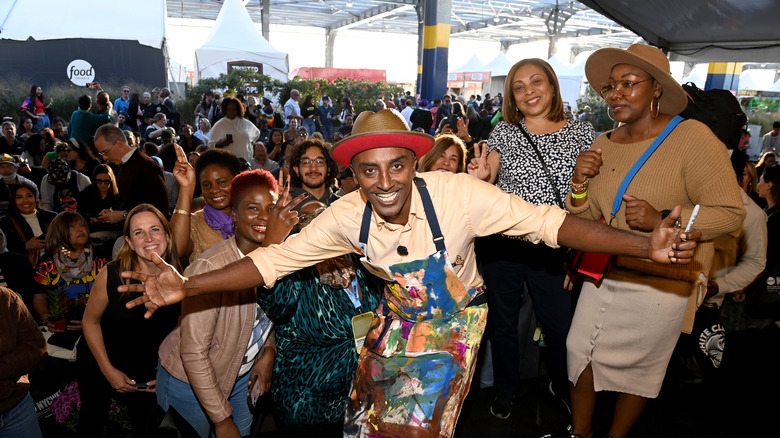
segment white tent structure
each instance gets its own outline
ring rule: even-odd
[[[770,91],[775,82],[775,70],[763,69],[749,69],[744,71],[740,74],[739,87],[740,90],[762,91]]]
[[[480,72],[484,72],[488,71],[485,64],[477,55],[473,55],[468,61],[459,67],[455,69],[450,71],[450,73],[461,73]]]
[[[561,93],[561,97],[565,105],[568,104],[573,111],[577,110],[577,105],[576,100],[580,97],[582,92],[583,82],[585,80],[584,61],[574,64],[569,63],[563,59],[558,55],[553,55],[547,62],[553,67],[559,82]]]
[[[490,72],[492,77],[499,76],[505,76],[514,64],[515,62],[509,59],[504,52],[500,52],[493,60],[486,64],[487,71]]]
[[[698,88],[704,88],[708,74],[709,64],[698,64],[692,69],[686,77],[684,77],[680,83],[683,84],[690,82],[694,83]]]
[[[160,49],[165,38],[166,2],[157,0],[138,0],[133,3],[133,7],[118,3],[99,0],[69,0],[66,5],[60,0],[37,0],[33,1],[0,1],[0,38],[4,39],[24,41],[31,37],[37,41],[66,39],[71,38],[138,41],[142,45]],[[96,25],[95,20],[98,15],[105,17],[121,17],[124,23],[133,23],[132,26]]]
[[[500,52],[495,58],[486,64],[485,68],[491,73],[490,85],[487,91],[493,95],[499,93],[503,93],[504,82],[507,74],[516,61],[512,61],[504,52]]]
[[[262,73],[283,81],[288,80],[289,66],[288,55],[273,48],[255,27],[245,7],[240,0],[225,0],[213,28],[211,33],[202,47],[195,51],[195,63],[199,78],[217,77],[222,73],[228,74],[228,63],[249,64],[253,63],[262,64]]]

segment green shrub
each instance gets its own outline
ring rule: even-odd
[[[43,86],[43,92],[47,105],[53,100],[53,103],[50,108],[52,119],[59,116],[69,122],[71,114],[78,109],[78,98],[85,93],[92,97],[94,109],[97,90],[64,83],[56,85]],[[21,109],[22,102],[28,97],[32,84],[20,78],[6,77],[0,78],[0,115],[12,117],[14,122],[18,124],[25,115]],[[145,91],[152,92],[152,87],[144,84],[129,82],[131,83],[111,83],[105,84],[101,83],[101,87],[108,93],[112,104],[121,94],[121,88],[126,85],[130,86],[131,92],[138,92],[140,96]],[[156,97],[153,93],[153,101],[156,102]]]
[[[769,112],[754,110],[755,111],[747,110],[748,124],[753,125],[761,125],[761,136],[762,136],[771,130],[773,122],[780,120],[780,112]]]
[[[590,115],[588,120],[593,126],[597,134],[613,129],[615,124],[607,114],[609,107],[605,100],[595,93],[592,88],[588,87],[587,88],[585,95],[577,99],[577,106],[581,111],[583,107],[587,105],[591,108]]]

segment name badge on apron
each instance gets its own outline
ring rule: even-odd
[[[352,327],[355,344],[358,354],[360,353],[367,335],[371,327],[374,316],[373,312],[369,311],[359,315],[352,317]]]

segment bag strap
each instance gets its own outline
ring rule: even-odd
[[[515,124],[524,136],[528,143],[532,146],[535,153],[542,166],[543,171],[544,171],[549,182],[559,207],[565,210],[565,205],[563,201],[560,193],[542,155],[537,146],[528,133],[522,125],[522,123]]]
[[[684,120],[681,116],[677,115],[668,123],[664,129],[637,161],[625,176],[616,194],[611,212],[610,225],[622,205],[622,197],[631,182],[639,170],[647,160],[657,149],[660,145],[677,125]]]

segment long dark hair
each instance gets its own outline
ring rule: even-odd
[[[44,107],[45,105],[45,99],[43,93],[41,93],[40,98],[37,94],[36,91],[39,86],[40,85],[32,85],[29,95],[30,101],[31,106],[32,104],[32,108],[28,108],[28,111],[33,112],[31,113],[35,114],[35,111],[36,99],[40,99],[43,104],[44,102]]]
[[[279,133],[281,137],[281,143],[285,142],[284,141],[284,134],[282,130],[278,128],[274,128],[270,130],[267,142],[266,143],[266,148],[269,152],[273,149],[274,145],[272,140],[275,132],[279,132]]]
[[[31,157],[35,157],[42,158],[45,154],[45,152],[40,150],[40,144],[42,140],[45,141],[45,137],[40,134],[33,134],[27,138],[24,149]]]
[[[97,176],[101,174],[107,174],[111,180],[111,187],[108,192],[113,195],[115,198],[119,196],[118,187],[116,181],[116,177],[110,165],[104,164],[98,164],[94,169],[92,173],[92,178],[93,186],[97,189]]]
[[[77,152],[79,158],[85,161],[96,160],[96,158],[93,154],[90,148],[82,141],[75,138],[70,138],[68,146]]]
[[[39,193],[37,188],[35,185],[28,182],[19,182],[11,186],[9,195],[10,199],[7,210],[8,214],[13,214],[18,215],[22,214],[19,211],[15,201],[17,192],[21,189],[25,188],[31,191],[36,200],[36,210],[38,206]]]

